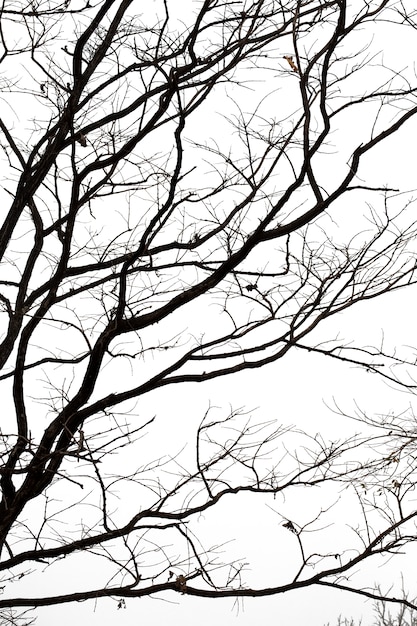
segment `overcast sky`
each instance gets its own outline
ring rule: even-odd
[[[177,469],[195,454],[195,442],[191,437],[209,406],[217,418],[240,408],[256,422],[272,421],[330,441],[367,431],[360,423],[340,414],[355,416],[360,410],[373,415],[401,413],[414,406],[414,396],[360,368],[306,351],[296,349],[274,364],[201,384],[174,385],[142,397],[135,410],[144,422],[156,415],[156,429],[143,434],[142,447],[122,462],[134,466],[151,462],[154,457],[180,453]],[[339,486],[320,489],[312,488],[295,490],[287,495],[261,496],[255,500],[243,494],[229,497],[213,511],[203,513],[193,527],[204,547],[219,546],[219,560],[244,563],[248,583],[255,588],[287,583],[288,572],[298,571],[300,555],[296,537],[282,526],[287,518],[302,527],[328,507],[333,507],[314,525],[306,543],[326,551],[352,543],[356,528],[363,523],[354,496]],[[338,615],[363,619],[362,626],[372,625],[372,601],[333,590],[313,588],[267,598],[245,599],[198,599],[175,593],[128,601],[119,609],[117,600],[110,599],[39,609],[38,625],[87,623],[91,626],[113,624],[159,626],[165,623],[186,625],[203,624],[285,626],[336,624]],[[366,302],[328,320],[325,328],[316,330],[311,341],[342,341],[367,346],[380,346],[409,356],[417,345],[414,305],[417,290],[413,288]],[[262,61],[247,72],[248,82],[226,85],[202,107],[202,112],[186,126],[187,139],[204,143],[214,136],[220,145],[236,145],[236,135],[229,130],[236,100],[246,115],[262,99],[259,116],[266,120],[293,109],[299,95],[298,76],[289,74],[276,90],[271,90]],[[405,194],[393,197],[392,204],[399,207],[414,195],[415,160],[410,141],[417,131],[414,119],[364,163],[360,184],[393,186]],[[99,586],[93,576],[106,577],[106,563],[99,572],[82,553],[74,561],[69,572],[65,561],[52,567],[35,566],[43,575],[34,574],[14,583],[10,592],[15,596],[49,595]],[[370,120],[376,117],[374,130],[388,120],[365,107],[363,117],[343,116],[328,147],[329,153],[317,164],[323,184],[330,191],[335,180],[339,179],[362,132],[368,141]],[[367,192],[351,193],[326,216],[319,227],[341,242],[363,235],[372,206]],[[406,590],[416,594],[413,570],[415,551],[413,547],[394,559],[376,559],[351,575],[365,587],[379,581],[388,589],[394,582],[398,593],[403,572]],[[372,45],[368,57],[384,48],[384,63],[410,70],[412,59],[404,59],[404,49],[414,50],[415,31],[410,31],[410,41],[394,39],[398,31],[387,28],[374,33],[367,27],[357,37]],[[188,318],[173,317],[172,331],[184,345],[205,332],[209,334],[219,321],[219,301],[187,309]],[[29,89],[0,99],[0,115],[23,137],[30,137],[34,112],[28,103],[38,106]],[[99,382],[103,391],[117,379],[118,391],[128,386],[133,375],[120,359],[118,369],[109,367]],[[381,70],[379,61],[360,72],[353,83],[354,95],[366,93],[375,74]],[[177,11],[178,24],[188,21],[196,1],[169,2],[171,12]],[[33,428],[44,429],[43,414],[38,399],[43,392],[29,376],[33,386],[33,412],[40,418]],[[285,446],[296,454],[309,440],[298,434],[285,438]],[[126,495],[121,486],[118,515],[122,516],[136,506]],[[197,167],[193,184],[203,187],[212,182],[214,168],[204,176]],[[119,226],[104,214],[96,218],[102,221],[103,233]],[[162,3],[152,1],[139,9],[148,12],[160,10]],[[284,47],[275,53],[285,68],[284,56],[294,52]],[[148,374],[162,362],[164,355],[146,364]],[[382,194],[375,202],[376,210],[382,210]],[[150,330],[150,341],[158,336],[158,328]],[[156,147],[165,149],[163,132]],[[186,149],[185,156],[193,165],[192,152]],[[272,245],[265,254],[265,263],[273,253]],[[44,354],[41,340],[35,351]],[[8,192],[2,191],[3,202],[8,202]],[[16,59],[16,71],[23,71]],[[395,35],[388,41],[387,32]],[[176,23],[172,12],[172,29]],[[86,506],[85,523],[89,520]],[[148,567],[144,555],[143,568]]]

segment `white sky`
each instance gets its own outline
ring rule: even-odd
[[[168,388],[145,397],[140,402],[140,416],[158,414],[166,444],[178,440],[178,450],[188,437],[183,424],[195,426],[210,405],[220,407],[226,415],[229,405],[235,409],[244,407],[262,421],[273,418],[286,425],[293,424],[312,435],[320,433],[331,438],[341,437],[359,428],[358,424],[340,418],[329,410],[335,400],[347,413],[355,411],[355,405],[366,411],[380,413],[403,410],[415,401],[413,397],[386,385],[374,376],[313,354],[292,352],[283,360],[259,370],[243,372],[233,377],[204,384]],[[115,600],[100,600],[96,605],[91,601],[75,606],[59,606],[38,610],[38,625],[43,626],[59,622],[60,626],[73,626],[75,622],[104,626],[112,624],[158,626],[165,623],[193,626],[197,622],[203,626],[214,624],[248,626],[287,626],[336,624],[338,614],[348,617],[365,616],[362,626],[372,623],[372,602],[332,590],[313,588],[270,598],[237,600],[205,600],[170,594],[163,598],[128,599],[126,608],[118,611]],[[254,587],[275,582],[277,570],[285,573],[293,564],[291,557],[293,536],[282,528],[282,519],[269,506],[286,516],[306,520],[306,506],[314,506],[314,495],[300,492],[299,499],[259,498],[255,507],[241,496],[223,506],[220,515],[204,514],[198,523],[208,545],[232,538],[237,540],[228,549],[239,558],[259,565],[259,569],[252,566]],[[367,303],[328,321],[325,337],[332,338],[338,335],[370,345],[380,342],[382,331],[387,346],[416,346],[415,306],[416,288],[405,292],[384,297],[376,303]],[[415,184],[415,160],[409,139],[417,130],[415,122],[411,122],[394,137],[365,168],[367,181],[377,180],[411,190]],[[90,575],[87,564],[80,557],[78,569],[74,568],[73,579],[69,582],[66,568],[54,568],[51,575],[34,576],[13,585],[12,594],[32,595],[57,593],[68,585],[74,590]],[[402,570],[413,594],[414,577],[408,578],[415,556],[412,552],[400,558],[398,566],[390,562],[384,568],[369,566],[363,584],[371,584],[379,577],[389,586]],[[28,128],[26,94],[19,94],[13,101],[16,106],[13,115],[4,100],[0,102],[1,115],[17,128]],[[216,110],[204,111],[205,127],[199,126],[200,120],[188,130],[193,139],[200,128],[202,137],[220,129],[225,122],[217,116],[223,106],[219,100]],[[338,217],[349,229],[350,215],[361,211],[360,200],[352,196],[352,208],[342,204]],[[335,139],[344,143],[360,130],[359,120],[350,119]],[[402,58],[404,49],[415,50],[402,40],[390,44],[384,56],[394,63],[397,54]],[[346,157],[336,150],[328,185],[346,167]],[[157,448],[160,455],[160,429],[149,434],[145,440],[147,454]],[[245,100],[246,107],[250,109],[251,95],[255,98],[268,86],[261,82]],[[191,0],[186,3],[170,3],[185,17],[193,4]],[[351,514],[352,501],[348,498],[345,505],[341,500],[338,516]],[[216,322],[214,305],[204,321],[209,325]],[[286,92],[278,97],[295,95],[296,76]],[[238,521],[231,530],[227,523],[232,514]],[[329,528],[329,537],[343,526],[339,517],[337,529]],[[274,110],[274,98],[263,108]],[[238,88],[229,90],[237,98],[240,92]],[[260,570],[266,577],[257,585]],[[193,449],[190,443],[184,454],[191,454]],[[375,49],[383,43],[376,36]],[[90,588],[99,586],[91,579]],[[120,383],[126,382],[121,372]]]

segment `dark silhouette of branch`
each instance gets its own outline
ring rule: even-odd
[[[345,316],[413,288],[417,281],[414,197],[378,164],[390,161],[393,171],[409,158],[394,138],[412,130],[417,110],[415,75],[390,43],[415,32],[415,14],[402,3],[335,0],[226,2],[198,0],[184,16],[181,4],[166,0],[138,14],[132,0],[38,0],[24,4],[6,2],[0,10],[0,85],[5,106],[0,120],[3,216],[0,226],[0,382],[3,406],[0,435],[0,535],[3,615],[12,625],[32,618],[15,610],[107,597],[128,598],[168,594],[208,597],[263,597],[318,585],[414,607],[404,598],[356,585],[354,572],[415,542],[415,418],[412,411],[373,417],[360,409],[353,415],[337,406],[332,419],[347,418],[362,431],[335,440],[282,424],[280,390],[289,384],[284,374],[270,385],[276,396],[277,414],[258,419],[243,410],[216,408],[208,397],[206,412],[196,409],[188,420],[195,382],[204,394],[207,382],[252,380],[257,404],[256,371],[286,359],[289,354],[338,367],[344,378],[353,366],[407,393],[416,391],[415,348],[363,344],[359,336],[345,339]],[[268,565],[268,580],[248,573],[244,564],[217,543],[209,549],[196,523],[201,515],[230,517],[229,537],[244,531],[236,510],[247,499],[270,508],[279,516],[273,539],[290,551],[288,572]],[[70,567],[79,553],[106,560],[107,583],[99,575],[88,588],[42,597],[25,597],[18,582],[53,570],[57,562]],[[302,511],[287,505],[295,493],[318,494]],[[389,66],[378,48],[380,29],[396,34],[386,44]],[[338,502],[346,498],[354,520],[345,521]],[[334,524],[339,529],[340,545],[325,533]],[[304,392],[302,377],[291,382],[297,395]]]

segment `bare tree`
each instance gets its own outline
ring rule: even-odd
[[[415,610],[402,605],[394,616],[384,603],[379,603],[375,608],[377,619],[375,622],[375,626],[414,626],[417,624],[417,620]],[[415,607],[415,599],[413,604]]]
[[[355,586],[353,574],[362,564],[394,553],[415,540],[417,515],[411,496],[414,485],[416,425],[412,415],[379,420],[365,417],[367,432],[334,442],[278,424],[274,416],[260,423],[239,408],[223,412],[212,407],[187,425],[182,418],[193,383],[211,381],[276,362],[291,352],[322,354],[343,367],[358,366],[412,393],[413,358],[336,339],[326,329],[330,318],[357,305],[416,284],[416,227],[412,197],[389,182],[382,165],[395,148],[395,165],[408,159],[391,139],[411,127],[417,111],[414,59],[398,54],[389,43],[415,35],[415,12],[411,2],[347,0],[164,1],[137,5],[131,0],[4,1],[1,9],[2,117],[2,203],[4,214],[0,232],[2,332],[0,350],[2,386],[0,544],[5,587],[0,608],[37,607],[112,596],[122,607],[125,600],[161,593],[210,597],[267,596],[315,586],[343,589],[378,599],[379,590]],[[218,552],[222,537],[209,549],[197,533],[199,516],[219,513],[237,495],[267,503],[282,541],[293,546],[292,567],[248,574],[244,559]],[[34,580],[64,563],[70,572],[81,555],[95,567],[96,577],[55,593],[21,594],[18,580]],[[355,502],[361,517],[344,539],[331,540],[323,525],[336,521],[339,494]],[[291,519],[276,498],[313,487],[318,509]],[[166,387],[166,409],[156,416],[141,409],[146,399],[160,397]],[[192,454],[169,443],[168,427],[194,443]],[[182,403],[169,401],[169,392],[182,385]],[[240,520],[231,518],[227,527],[233,538]]]
[[[407,598],[407,594],[403,591],[401,597],[398,601],[399,602],[403,601],[394,615],[388,607],[386,602],[382,601],[375,602],[374,606],[375,620],[372,626],[416,626],[417,623],[415,605],[416,607],[416,601],[414,598],[411,603]],[[337,626],[361,626],[362,620],[356,623],[354,619],[343,618],[339,616],[337,623]],[[381,596],[386,595],[380,589]]]

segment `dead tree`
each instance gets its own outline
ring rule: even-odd
[[[1,11],[1,70],[2,223],[0,231],[1,287],[1,439],[0,568],[5,579],[0,608],[37,607],[110,596],[118,602],[159,593],[208,597],[259,597],[320,585],[379,597],[377,590],[364,592],[349,576],[363,563],[397,551],[415,539],[413,420],[366,418],[373,434],[331,441],[289,429],[271,416],[261,424],[241,410],[211,410],[188,421],[182,418],[197,383],[225,379],[275,363],[294,352],[308,359],[312,354],[330,358],[348,377],[351,364],[413,392],[413,360],[382,349],[353,344],[325,336],[330,318],[351,308],[416,284],[416,223],[411,195],[394,185],[381,164],[392,158],[392,169],[409,158],[394,137],[413,128],[417,108],[414,60],[395,53],[395,41],[415,34],[415,13],[405,2],[328,0],[228,2],[209,0],[136,4],[130,0],[43,0],[27,2],[4,2]],[[280,572],[272,564],[266,584],[249,577],[242,562],[206,549],[196,523],[200,515],[222,515],[223,505],[245,497],[270,505],[280,541],[292,546],[291,566]],[[20,593],[19,581],[42,576],[41,567],[73,562],[81,553],[107,565],[75,592],[63,587],[57,595]],[[320,531],[323,520],[338,522],[337,499],[341,491],[359,505],[361,520],[338,546]],[[334,488],[335,502],[296,517],[284,510],[280,496],[309,491],[314,485],[316,498]],[[169,447],[168,429],[195,443],[181,454],[176,441]],[[156,414],[142,408],[149,398],[155,399]],[[228,528],[232,538],[240,522],[231,516]],[[180,384],[182,402],[169,400]]]

